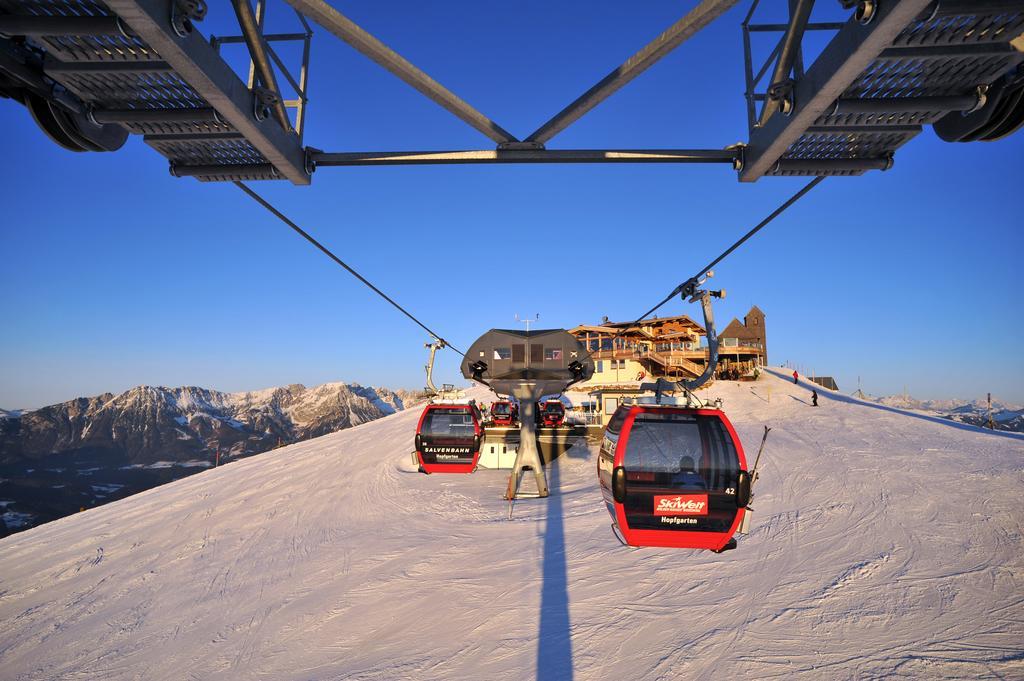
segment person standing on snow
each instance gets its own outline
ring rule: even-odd
[[[812,406],[817,407],[818,405],[818,395],[816,391],[817,390],[812,390]]]
[[[799,375],[797,371],[795,370],[794,369],[793,376],[793,380],[794,384],[797,384]]]

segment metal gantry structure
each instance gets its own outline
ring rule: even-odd
[[[748,142],[720,149],[547,149],[555,136],[736,5],[740,0],[701,0],[691,11],[522,140],[473,107],[322,0],[286,0],[302,23],[300,33],[267,33],[266,0],[231,0],[240,35],[205,39],[196,28],[208,11],[204,0],[0,0],[0,93],[23,103],[55,142],[74,151],[115,151],[133,133],[168,159],[172,175],[208,181],[288,180],[297,185],[309,184],[317,167],[429,164],[558,163],[693,163],[732,164],[742,182],[775,175],[855,175],[892,166],[894,152],[930,124],[947,141],[993,140],[1005,136],[1024,124],[1024,0],[838,0],[850,16],[839,22],[811,22],[814,0],[788,0],[788,22],[755,23],[760,0],[754,0],[743,22]],[[312,21],[327,30],[490,139],[495,148],[462,150],[322,151],[304,143]],[[251,61],[244,83],[220,53],[221,45],[244,43]],[[835,33],[813,63],[805,67],[803,43],[808,30]],[[303,54],[297,78],[272,46],[281,41],[302,42]],[[774,33],[780,38],[755,73],[751,34]],[[277,72],[295,95],[286,98]]]

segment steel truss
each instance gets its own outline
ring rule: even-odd
[[[860,0],[849,20],[840,24],[807,22],[813,0],[791,0],[789,24],[754,24],[750,22],[760,0],[755,0],[743,24],[747,107],[750,135],[740,176],[741,181],[754,181],[765,175],[861,175],[865,170],[890,168],[895,151],[921,131],[924,124],[934,124],[949,114],[965,114],[984,108],[986,89],[1024,63],[1024,0]],[[805,30],[833,30],[837,33],[805,73],[800,55],[802,37]],[[764,65],[754,74],[750,35],[760,30],[783,33]],[[770,82],[764,92],[755,91],[774,59],[775,68]],[[760,116],[755,113],[758,101],[763,104]]]
[[[172,174],[207,181],[281,179],[308,185],[315,167],[429,164],[564,163],[729,163],[746,182],[768,175],[854,175],[891,166],[894,152],[929,124],[946,125],[940,135],[950,140],[997,139],[1024,123],[1024,104],[1015,109],[1024,75],[1024,0],[839,0],[852,14],[845,22],[812,22],[813,0],[790,0],[787,23],[752,23],[759,1],[755,0],[742,24],[749,144],[723,149],[584,150],[546,149],[545,145],[562,131],[737,4],[739,0],[702,0],[687,14],[521,141],[322,0],[285,0],[295,11],[304,30],[293,33],[266,33],[266,0],[230,0],[241,35],[204,39],[194,28],[207,12],[204,0],[0,0],[0,90],[27,105],[54,141],[73,150],[115,150],[131,132],[169,159]],[[459,151],[327,152],[304,146],[311,30],[308,17],[490,139],[497,148]],[[243,83],[219,54],[223,45],[244,44],[250,57],[248,80]],[[836,32],[820,56],[805,70],[802,43],[807,30]],[[757,72],[753,71],[752,33],[780,33],[780,39]],[[283,40],[303,43],[302,61],[297,78],[272,47]],[[286,98],[282,83],[294,94]]]

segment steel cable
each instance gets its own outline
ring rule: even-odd
[[[660,302],[628,325],[623,327],[611,339],[612,343],[625,332],[655,312],[678,295],[684,292],[691,283],[695,283],[698,279],[736,250],[740,246],[784,212],[823,180],[826,176],[817,176],[734,243],[694,276],[680,284]],[[598,350],[588,351],[588,358]]]
[[[355,277],[366,286],[397,309],[437,340],[444,342],[447,346],[460,355],[465,356],[463,352],[454,346],[442,336],[436,333],[418,319],[399,304],[369,281],[318,241],[245,184],[239,181],[234,181],[234,184],[267,210],[343,268]]]

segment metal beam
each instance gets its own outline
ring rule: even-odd
[[[1015,12],[1021,11],[1021,5],[1020,0],[940,0],[937,4],[934,14],[935,17],[957,15],[978,15],[992,13]]]
[[[958,57],[975,57],[1015,55],[1020,54],[1010,42],[982,42],[978,43],[966,43],[947,45],[917,45],[913,44],[892,46],[882,51],[877,59],[891,59],[895,60],[915,58],[928,59],[944,59]]]
[[[286,178],[295,184],[304,185],[310,183],[310,177],[305,168],[305,155],[298,136],[284,131],[276,121],[268,119],[260,121],[254,115],[255,102],[253,95],[211,45],[195,30],[180,38],[171,26],[170,19],[173,0],[106,0],[106,4],[126,22],[133,32],[156,50],[158,54],[228,122],[237,130]]]
[[[852,18],[837,34],[794,88],[795,109],[791,116],[773,116],[764,126],[753,131],[746,152],[745,164],[740,173],[740,181],[752,182],[764,175],[809,126],[837,100],[845,90],[885,48],[890,46],[894,38],[928,6],[932,0],[900,0],[878,3],[875,17],[865,26]]]
[[[113,123],[185,123],[208,122],[221,122],[216,111],[211,108],[201,108],[169,109],[158,108],[154,109],[98,110],[91,111],[90,115],[93,121],[100,124]]]
[[[791,159],[781,159],[774,164],[772,170],[783,173],[796,173],[810,175],[841,172],[859,172],[871,170],[887,170],[893,166],[893,156],[883,156],[874,158],[859,158]]]
[[[171,174],[176,177],[216,178],[233,177],[244,177],[261,176],[269,179],[278,177],[278,170],[270,164],[239,164],[217,165],[178,165],[172,163],[169,169]]]
[[[467,103],[332,7],[323,0],[285,0],[297,11],[305,15],[366,56],[468,124],[499,144],[519,141],[513,135]]]
[[[979,98],[977,94],[956,96],[895,97],[877,98],[841,98],[836,101],[835,106],[829,115],[930,112],[967,111],[979,107]]]
[[[739,152],[735,150],[530,150],[485,150],[398,152],[314,152],[311,156],[317,166],[378,166],[401,165],[543,163],[723,163],[732,164],[738,160]]]
[[[15,15],[0,15],[0,33],[11,36],[59,36],[63,35],[82,36],[126,35],[127,31],[116,16],[63,16],[43,15],[37,16]]]
[[[789,28],[789,24],[750,24],[747,29],[751,32],[784,32]],[[845,22],[811,22],[806,25],[805,30],[840,30],[845,24]]]
[[[894,125],[837,125],[815,126],[809,127],[805,132],[809,134],[843,134],[866,133],[903,133],[912,135],[916,135],[922,131],[922,125],[907,125],[898,124]]]
[[[281,34],[264,34],[262,39],[266,42],[285,41],[295,41],[304,40],[308,35],[304,33],[283,33]],[[219,44],[236,44],[245,42],[245,37],[240,35],[234,36],[217,37],[211,38],[211,42]]]
[[[43,60],[43,69],[48,74],[80,74],[84,75],[114,73],[152,73],[173,72],[174,68],[164,61],[147,60],[129,61],[110,61],[90,62],[86,61],[72,62],[63,62],[49,54],[45,54]]]
[[[261,28],[258,24],[248,0],[231,0],[246,44],[252,61],[253,66],[258,74],[263,87],[269,90],[273,98],[270,106],[281,127],[286,131],[291,131],[292,127],[284,103],[273,69],[267,54],[268,46],[263,39]]]
[[[771,81],[767,90],[768,97],[763,106],[757,127],[762,127],[782,105],[786,95],[781,91],[790,89],[783,84],[791,85],[790,74],[801,46],[802,38],[815,0],[795,0],[791,3],[791,18],[784,34]]]
[[[700,4],[646,46],[609,74],[524,140],[530,142],[545,143],[661,59],[735,5],[739,0],[703,0]]]
[[[143,138],[146,143],[177,142],[200,142],[238,140],[244,140],[244,138],[240,133],[234,132],[195,132],[191,133],[161,134],[146,134]]]

